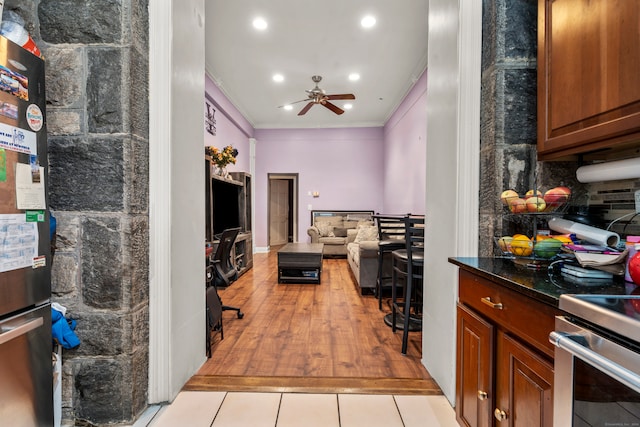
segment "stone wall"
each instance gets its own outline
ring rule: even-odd
[[[497,236],[514,232],[512,225],[502,219],[504,209],[498,197],[504,189],[513,189],[521,193],[533,188],[546,189],[560,185],[570,186],[578,194],[582,187],[575,179],[575,171],[578,166],[576,162],[540,162],[536,161],[537,85],[537,0],[483,0],[482,82],[481,105],[480,201],[480,225],[479,256],[492,256],[494,252],[494,240],[482,236]]]
[[[49,192],[51,211],[57,219],[58,227],[52,277],[52,300],[68,307],[68,316],[77,319],[77,333],[81,341],[80,348],[63,351],[63,423],[68,426],[82,421],[82,425],[99,425],[131,422],[146,408],[148,380],[148,93],[148,0],[6,0],[4,10],[14,10],[25,19],[27,28],[43,53],[46,61],[47,123],[49,147]]]

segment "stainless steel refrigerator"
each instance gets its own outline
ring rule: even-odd
[[[13,426],[53,426],[53,390],[51,311],[51,256],[47,184],[47,144],[45,120],[45,62],[0,35],[0,425]]]

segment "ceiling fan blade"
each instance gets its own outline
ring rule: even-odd
[[[291,105],[302,102],[309,101],[309,98],[305,98],[307,99],[304,99],[296,101],[279,106],[278,107],[278,108],[282,108],[288,106],[286,105]]]
[[[314,102],[310,102],[297,114],[300,116],[306,114],[309,110],[314,104]]]
[[[341,109],[335,105],[327,101],[322,103],[321,104],[335,113],[339,115],[343,114],[344,112],[345,111]]]
[[[352,94],[334,94],[332,95],[326,95],[326,99],[331,100],[355,100],[355,96]]]

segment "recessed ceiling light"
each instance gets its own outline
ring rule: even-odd
[[[285,105],[284,108],[285,110],[289,111],[293,109],[293,106],[291,105]]]
[[[356,81],[360,79],[360,75],[357,73],[352,73],[347,77],[352,81]]]
[[[262,17],[258,17],[253,20],[253,27],[259,30],[264,30],[266,29],[268,25],[266,21]]]
[[[280,82],[284,81],[284,76],[281,74],[274,74],[272,78],[275,82]]]
[[[353,105],[349,103],[345,104],[344,103],[343,108],[346,110],[348,110],[352,109]]]
[[[376,18],[370,15],[366,15],[368,16],[363,17],[361,21],[361,23],[362,27],[366,28],[370,28],[374,26],[376,23]]]

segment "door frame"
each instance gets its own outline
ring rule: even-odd
[[[298,241],[298,191],[298,187],[299,173],[267,173],[268,181],[267,208],[267,241],[270,245],[271,205],[270,201],[271,197],[271,186],[272,180],[286,180],[292,182],[292,187],[291,202],[289,207],[290,217],[292,220],[293,243]]]

